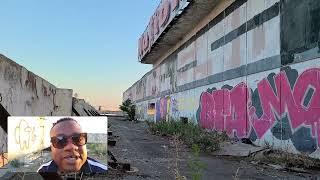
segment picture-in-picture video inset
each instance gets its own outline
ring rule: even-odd
[[[107,117],[56,117],[52,116],[46,117],[14,117],[8,117],[8,160],[11,164],[16,164],[16,171],[21,172],[57,173],[59,174],[78,173],[92,174],[99,173],[107,173],[108,169],[107,164],[107,159],[100,154],[107,156],[108,128],[108,122]]]

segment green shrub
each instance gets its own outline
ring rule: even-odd
[[[214,131],[208,132],[200,127],[196,124],[192,123],[184,123],[180,121],[175,121],[172,120],[168,121],[161,121],[156,123],[148,122],[149,130],[154,134],[165,136],[178,136],[187,146],[192,147],[193,145],[197,145],[201,150],[201,151],[210,152],[217,150],[218,150],[222,141],[227,141],[228,137],[225,132],[221,133]]]
[[[132,121],[136,120],[135,115],[136,117],[136,106],[132,103],[130,99],[128,99],[122,103],[123,104],[119,106],[119,109],[123,111],[124,112],[126,112],[128,116],[131,121],[134,120]]]

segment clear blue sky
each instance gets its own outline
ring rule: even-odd
[[[72,89],[81,97],[88,101],[95,106],[102,105],[107,109],[117,108],[121,101],[123,92],[147,72],[152,69],[152,65],[145,65],[138,62],[137,50],[138,40],[145,29],[160,0],[140,0],[136,1],[130,0],[36,0],[0,0],[0,53],[8,57],[58,87]]]

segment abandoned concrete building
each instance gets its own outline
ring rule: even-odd
[[[239,138],[250,138],[255,144],[263,146],[266,142],[277,148],[284,148],[295,153],[306,153],[313,157],[319,158],[320,136],[320,15],[320,0],[214,0],[165,0],[160,3],[139,41],[138,58],[141,63],[153,65],[153,69],[147,73],[123,93],[123,100],[130,99],[136,104],[138,119],[152,121],[166,121],[187,118],[191,122],[197,123],[204,129],[226,131],[229,136],[235,136]]]

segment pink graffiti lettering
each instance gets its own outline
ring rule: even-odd
[[[245,137],[248,133],[248,127],[247,106],[247,100],[249,97],[249,91],[245,83],[240,83],[230,91],[230,96],[224,99],[225,105],[224,110],[226,115],[225,122],[226,127],[225,129],[228,134],[233,134],[233,132],[236,132],[237,137]]]
[[[276,121],[276,116],[281,117],[287,114],[293,132],[303,125],[311,128],[312,136],[317,137],[320,133],[320,68],[313,68],[307,70],[300,74],[292,88],[286,73],[283,71],[274,76],[275,91],[267,79],[263,79],[257,84],[257,88],[262,111],[261,117],[256,116],[256,108],[252,104],[252,96],[249,89],[243,81],[231,90],[224,89],[216,90],[211,93],[207,92],[203,92],[200,97],[200,117],[199,122],[201,127],[208,129],[224,130],[230,135],[236,134],[239,137],[248,137],[250,131],[254,130],[258,138],[262,138],[264,134],[274,126]],[[318,147],[320,144],[320,139],[318,136]]]
[[[215,103],[214,99],[210,93],[206,92],[205,92],[201,94],[200,101],[201,110],[200,115],[200,126],[203,128],[210,129],[214,129],[214,125],[215,109]]]
[[[138,58],[141,59],[145,56],[150,49],[158,37],[159,39],[159,34],[161,34],[177,14],[182,10],[183,4],[181,3],[185,3],[187,2],[182,2],[178,0],[162,0],[159,6],[151,18],[145,31],[146,32],[142,34],[138,44]],[[143,43],[140,42],[142,41]]]
[[[236,131],[237,136],[245,136],[247,133],[247,125],[246,104],[248,96],[247,93],[248,92],[247,87],[245,83],[241,83],[238,85],[230,91],[230,90],[225,89],[213,91],[212,93],[204,92],[201,96],[201,104],[200,123],[201,127],[208,129],[214,129],[222,131],[226,130],[229,135]]]
[[[165,0],[162,5],[159,12],[160,14],[160,19],[159,19],[161,27],[164,27],[168,21],[170,16],[170,4],[168,0]]]

